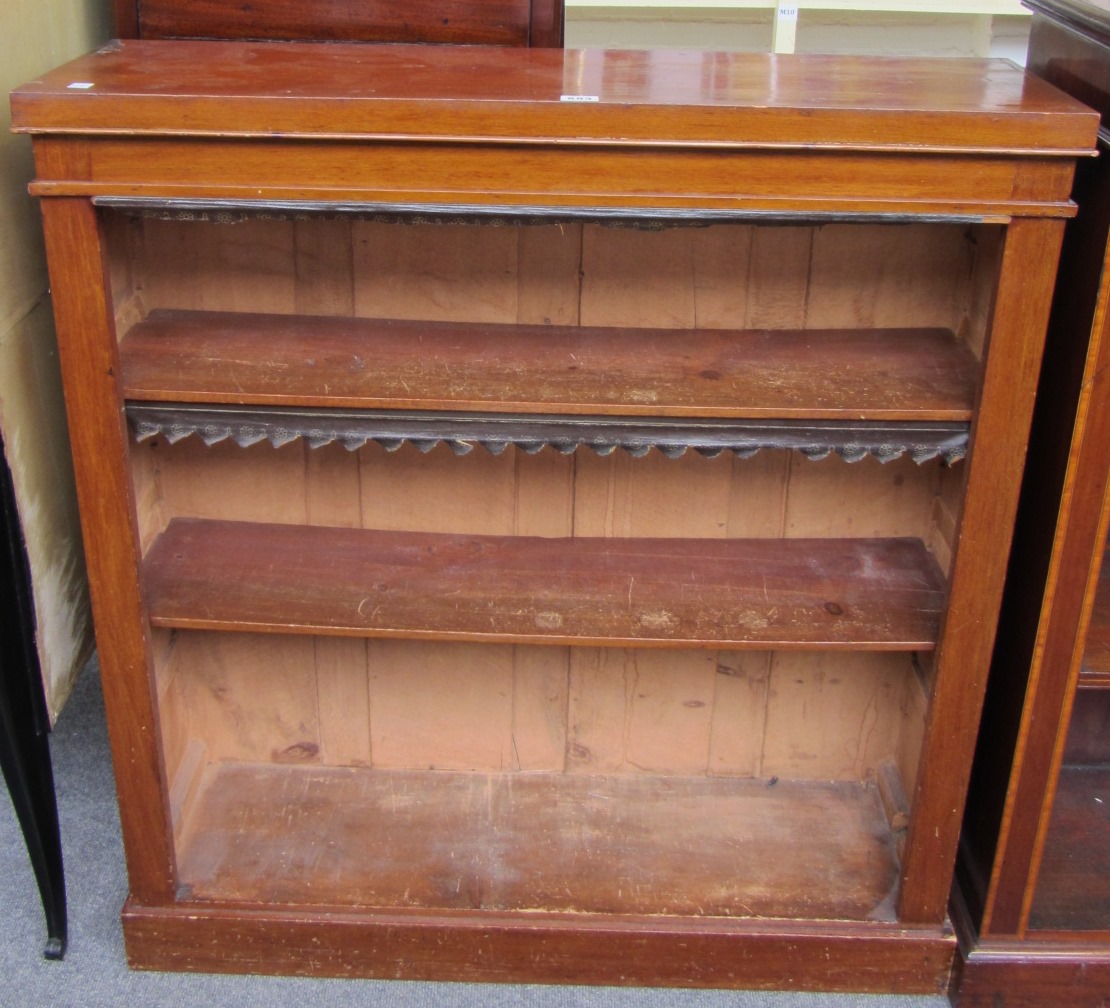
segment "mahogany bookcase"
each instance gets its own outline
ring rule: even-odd
[[[1048,1008],[1065,1003],[1076,1008],[1102,1008],[1110,998],[1110,567],[1105,562],[1110,500],[1110,344],[1106,333],[1108,238],[1110,234],[1110,178],[1106,126],[1100,130],[1100,158],[1080,166],[1074,190],[1080,213],[1068,227],[1041,382],[995,661],[992,670],[957,873],[955,908],[962,950],[957,1003],[968,1008]],[[1110,103],[1110,9],[1105,2],[1035,0],[1029,69],[1108,115]]]
[[[194,39],[452,44],[551,47],[562,47],[564,35],[564,5],[562,0],[405,0],[404,4],[382,0],[330,0],[326,3],[306,3],[302,0],[252,0],[251,4],[222,0],[113,0],[115,33],[119,38],[175,40]]]
[[[458,979],[902,991],[944,990],[956,945],[945,916],[960,820],[994,634],[1043,339],[1076,158],[1092,154],[1098,117],[1073,99],[1004,62],[411,46],[120,41],[16,91],[14,127],[32,135],[43,211],[129,875],[123,930],[134,967]]]

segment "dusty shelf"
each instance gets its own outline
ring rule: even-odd
[[[690,330],[458,323],[196,311],[157,310],[130,329],[121,344],[122,387],[127,400],[299,406],[650,416],[968,422],[971,416],[979,367],[974,355],[952,332],[941,329],[743,330]]]
[[[918,539],[651,539],[557,538],[418,533],[177,518],[156,539],[146,557],[146,596],[152,624],[159,627],[433,639],[624,646],[919,650],[934,648],[945,595],[944,580],[933,557]]]
[[[538,774],[487,774],[226,763],[208,766],[197,803],[184,829],[179,864],[183,898],[204,901],[350,907],[736,917],[795,916],[816,919],[891,919],[888,897],[897,879],[896,845],[875,787],[856,782]]]

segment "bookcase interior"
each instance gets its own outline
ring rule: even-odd
[[[432,617],[416,632],[332,624],[322,611],[295,626],[239,613],[226,594],[232,576],[200,573],[191,617],[151,604],[160,729],[183,899],[249,904],[894,920],[899,859],[928,711],[931,649],[943,617],[944,585],[959,521],[964,466],[941,456],[917,462],[897,444],[898,425],[916,419],[969,424],[997,272],[1000,228],[949,223],[659,226],[401,221],[346,214],[143,214],[102,211],[125,384],[147,364],[128,401],[204,402],[186,371],[154,360],[174,331],[142,326],[172,311],[201,339],[210,324],[256,326],[251,359],[214,360],[249,409],[270,408],[264,381],[267,325],[298,335],[293,318],[411,320],[417,327],[396,330],[396,356],[419,362],[420,322],[497,325],[505,343],[498,358],[457,362],[472,390],[464,408],[491,413],[507,409],[490,391],[535,364],[513,327],[548,326],[553,334],[645,331],[769,332],[770,358],[795,415],[887,422],[889,452],[795,451],[771,444],[759,451],[559,450],[551,443],[491,451],[457,437],[368,442],[353,450],[308,432],[246,444],[167,428],[130,446],[138,525],[147,559],[182,549],[184,529],[229,537],[264,575],[272,556],[256,532],[307,541],[292,566],[330,579],[307,530],[336,530],[374,551],[379,533],[410,533],[405,548],[432,553],[446,536],[541,542],[540,573],[490,606],[527,601],[534,629],[486,633]],[[764,625],[743,641],[662,629],[692,585],[673,583],[670,598],[611,593],[590,604],[636,610],[644,638],[578,639],[566,613],[535,608],[545,555],[553,570],[577,541],[638,550],[663,540],[778,543],[784,569],[801,539],[837,544],[916,542],[922,595],[905,606],[927,629],[906,629],[880,606],[859,639],[835,642],[784,624],[773,598],[759,612]],[[859,385],[819,402],[775,344],[808,332],[827,342],[830,370],[847,341],[883,331],[875,350],[844,365]],[[669,404],[673,415],[715,409],[696,398],[719,377],[712,361],[691,361]],[[918,331],[942,332],[950,345],[931,375],[897,357]],[[281,398],[328,409],[328,379],[303,368]],[[652,412],[634,373],[605,408],[633,415]],[[453,401],[418,389],[402,407],[432,413]],[[377,344],[367,367],[389,372],[391,357]],[[782,406],[734,409],[751,421]],[[402,401],[397,391],[346,408]],[[825,591],[827,569],[802,594]],[[299,590],[291,583],[272,588],[276,600]]]

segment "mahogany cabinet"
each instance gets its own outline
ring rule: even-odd
[[[325,3],[302,0],[253,0],[249,4],[226,0],[112,0],[116,37],[134,39],[203,39],[291,41],[334,41],[558,47],[564,43],[564,0],[405,0],[404,4],[383,0],[329,0]]]
[[[89,561],[131,891],[122,915],[134,967],[461,979],[893,991],[943,991],[956,947],[945,913],[1056,267],[1076,158],[1092,154],[1098,117],[1072,98],[1002,62],[435,47],[123,41],[27,85],[13,95],[14,122],[34,143]]]
[[[961,844],[955,906],[963,954],[956,1003],[987,1008],[1037,1008],[1066,1004],[1079,1008],[1101,1008],[1110,1001],[1110,567],[1105,561],[1110,507],[1110,345],[1105,324],[1110,281],[1106,271],[1110,215],[1110,178],[1106,127],[1100,129],[1100,158],[1079,166],[1075,191],[1079,214],[1068,226],[1014,541],[1013,555]],[[1035,0],[1029,69],[1101,111],[1104,120],[1110,109],[1110,4]]]

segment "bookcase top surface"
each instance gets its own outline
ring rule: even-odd
[[[626,51],[401,45],[158,41],[116,41],[17,89],[12,95],[13,129],[29,133],[349,139],[439,139],[452,142],[559,143],[629,146],[671,145],[1025,154],[1083,154],[1093,149],[1098,118],[1081,104],[1004,60],[756,54],[681,50]]]

